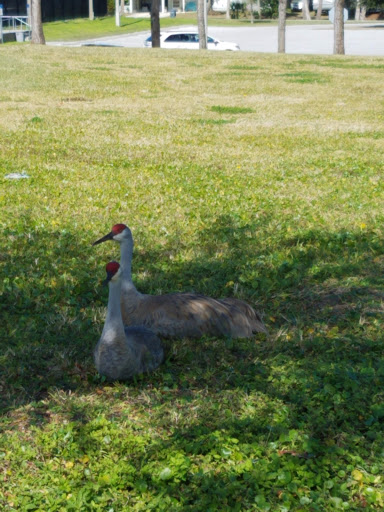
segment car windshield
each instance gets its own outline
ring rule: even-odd
[[[166,36],[165,42],[199,42],[199,35],[194,33],[179,33],[175,34],[170,34],[167,38]],[[215,43],[215,39],[211,37],[207,37],[207,42],[210,43]],[[148,41],[152,39],[148,38],[147,41]]]
[[[186,42],[189,40],[187,34],[172,34],[165,39],[165,42],[182,42],[180,41]]]
[[[199,35],[196,33],[177,33],[175,34],[171,34],[165,37],[164,42],[170,43],[180,42],[189,43],[187,42],[194,43],[198,43],[199,41]],[[207,38],[207,42],[210,43],[214,43],[217,41],[213,38],[208,36]],[[146,42],[152,42],[152,38],[150,35],[146,40]]]
[[[199,38],[198,34],[197,34],[178,33],[180,34],[172,34],[168,36],[165,40],[165,42],[198,42]]]

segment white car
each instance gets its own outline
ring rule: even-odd
[[[333,8],[334,2],[334,0],[323,0],[322,3],[322,11],[329,11]],[[313,9],[317,11],[319,6],[319,1],[317,0],[313,0]]]
[[[302,11],[303,7],[303,0],[292,0],[291,3],[291,10],[294,12]],[[313,0],[309,0],[308,3],[309,12],[313,10],[312,1]]]
[[[179,49],[188,49],[199,50],[199,36],[197,32],[187,31],[175,31],[171,32],[165,32],[160,35],[160,48]],[[207,39],[207,48],[210,50],[216,50],[239,51],[240,47],[236,43],[228,42],[223,42],[208,36]],[[152,47],[151,35],[144,41],[144,47]]]

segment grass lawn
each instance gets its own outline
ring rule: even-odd
[[[44,23],[43,28],[45,37],[47,41],[59,41],[78,40],[96,37],[108,36],[150,30],[150,18],[131,18],[121,17],[120,21],[121,26],[116,28],[114,15],[102,18],[97,18],[92,21],[85,18],[80,18],[71,20],[50,22]],[[171,26],[183,24],[190,24],[196,22],[196,15],[192,16],[187,14],[178,18],[177,24],[174,18],[161,18],[162,26]]]
[[[53,41],[61,41],[78,40],[123,34],[150,30],[150,18],[133,18],[121,17],[120,21],[121,26],[116,28],[114,16],[107,16],[103,18],[97,18],[92,21],[85,18],[70,20],[50,22],[44,23],[44,34],[48,42]],[[161,28],[163,29],[187,25],[197,25],[197,17],[196,13],[178,13],[175,18],[166,17],[160,19]],[[249,18],[243,18],[231,20],[226,20],[224,15],[218,15],[208,16],[208,26],[251,26]],[[324,23],[312,20],[311,22],[301,20],[295,14],[286,23],[291,24]],[[255,24],[264,25],[277,24],[277,20],[264,19],[262,20],[255,20]],[[329,23],[327,19],[325,23]]]
[[[384,108],[382,82],[384,59],[198,52],[111,48],[65,48],[6,45],[0,47],[0,199],[1,203],[0,280],[0,509],[6,511],[256,511],[287,512],[382,511],[384,507],[384,402],[383,315],[384,281],[383,205]],[[262,312],[270,333],[251,340],[213,339],[166,341],[167,360],[156,372],[127,383],[106,383],[96,373],[91,356],[103,326],[108,291],[101,286],[106,262],[119,257],[118,245],[111,243],[92,248],[90,244],[121,221],[130,225],[136,242],[133,269],[138,289],[149,294],[193,289],[213,296],[242,297]],[[30,178],[11,180],[6,175],[25,172]]]

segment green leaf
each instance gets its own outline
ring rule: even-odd
[[[160,472],[159,477],[162,480],[169,480],[171,477],[172,479],[172,470],[168,467],[166,467]]]

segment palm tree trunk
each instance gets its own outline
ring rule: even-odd
[[[279,8],[278,31],[278,52],[281,53],[285,53],[285,45],[286,23],[286,14],[287,0],[279,0]]]
[[[94,20],[94,11],[93,0],[89,0],[89,18],[90,20]]]
[[[197,0],[197,14],[198,22],[199,44],[199,49],[207,49],[207,45],[206,22],[206,0]]]
[[[358,21],[360,20],[361,6],[360,0],[357,0],[356,5],[355,16],[355,20]]]
[[[305,20],[309,20],[311,19],[310,14],[308,2],[308,0],[303,0],[302,15],[303,19]]]
[[[45,39],[43,31],[42,23],[41,4],[41,0],[32,0],[31,5],[31,27],[32,35],[31,42],[34,44],[45,44]]]
[[[151,30],[152,48],[160,48],[160,27],[159,8],[160,0],[152,0],[151,11]]]
[[[316,20],[321,20],[322,8],[322,0],[319,0],[318,7],[316,15]]]
[[[345,54],[344,41],[344,0],[335,0],[334,5],[335,14],[334,21],[334,54]]]

